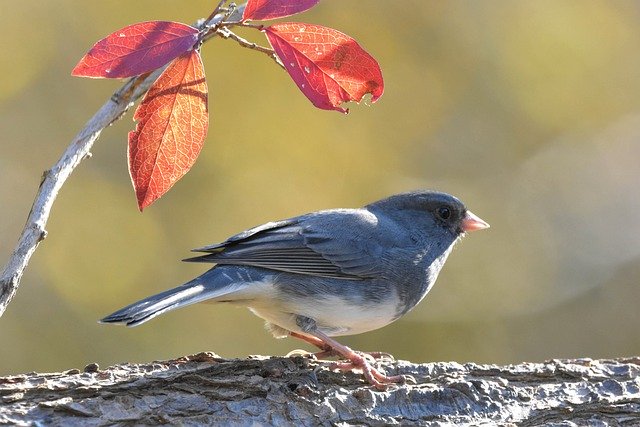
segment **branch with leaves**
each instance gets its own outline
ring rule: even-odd
[[[0,276],[0,317],[18,289],[22,275],[39,243],[46,237],[46,225],[53,203],[66,180],[82,160],[90,156],[90,150],[102,131],[121,117],[140,97],[144,97],[134,114],[137,126],[128,136],[128,164],[139,207],[142,211],[168,191],[194,164],[202,148],[208,129],[208,91],[201,54],[201,45],[216,36],[236,41],[241,46],[267,54],[286,70],[299,89],[317,108],[349,113],[341,104],[351,101],[360,102],[367,93],[374,103],[383,93],[384,87],[381,70],[376,60],[352,38],[336,30],[318,25],[290,22],[263,26],[252,22],[281,18],[302,12],[316,5],[320,0],[249,0],[246,4],[238,6],[223,0],[206,20],[195,26],[169,21],[151,21],[131,25],[114,32],[96,43],[72,70],[72,75],[96,78],[131,78],[98,111],[72,141],[56,164],[44,173],[30,213],[17,245]],[[264,47],[248,41],[234,33],[233,27],[250,28],[264,33],[271,48]]]
[[[318,108],[348,113],[342,104],[348,101],[359,101],[369,92],[374,103],[383,93],[382,73],[375,59],[350,37],[333,29],[316,25],[291,22],[266,26],[253,24],[248,21],[277,19],[301,12],[315,5],[318,1],[264,0],[248,1],[240,20],[226,18],[212,22],[209,18],[200,29],[179,22],[162,21],[143,22],[125,27],[97,42],[75,67],[72,75],[96,78],[115,78],[130,77],[148,72],[168,63],[168,67],[153,85],[134,114],[138,126],[129,135],[128,158],[130,171],[140,210],[144,209],[167,192],[194,164],[202,148],[208,129],[208,91],[200,48],[206,38],[216,34],[237,41],[241,46],[251,48],[277,58],[304,95]],[[232,29],[239,26],[261,31],[265,34],[271,49],[247,41],[234,33]],[[230,16],[235,8],[223,8],[221,3],[211,16],[221,12]]]

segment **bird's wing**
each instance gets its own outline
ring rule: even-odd
[[[377,246],[371,243],[371,236],[375,234],[375,217],[367,211],[357,210],[331,210],[265,224],[242,232],[221,243],[195,249],[196,252],[207,252],[207,254],[184,260],[192,262],[206,262],[222,264],[250,265],[280,271],[324,277],[358,280],[377,276],[379,271],[381,251],[376,251]]]

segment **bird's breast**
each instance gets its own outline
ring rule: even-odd
[[[380,328],[396,320],[402,310],[401,301],[395,289],[387,285],[377,286],[366,281],[328,281],[336,286],[327,286],[327,280],[317,287],[302,286],[274,284],[268,298],[252,300],[249,306],[252,312],[267,321],[290,331],[302,332],[296,322],[296,316],[303,316],[314,320],[319,330],[331,336],[349,335],[362,333]],[[295,286],[295,291],[290,288]]]

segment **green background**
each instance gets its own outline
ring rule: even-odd
[[[181,263],[191,249],[218,241],[257,224],[324,208],[360,206],[393,193],[419,188],[436,188],[456,195],[493,228],[469,235],[454,251],[429,297],[407,316],[384,329],[340,340],[356,349],[385,351],[416,362],[445,360],[505,363],[564,357],[610,357],[639,354],[640,242],[640,3],[632,1],[383,1],[324,1],[311,11],[288,19],[334,27],[354,37],[380,62],[385,78],[385,95],[374,105],[351,105],[350,116],[314,109],[284,72],[263,54],[241,48],[231,41],[213,40],[202,48],[210,94],[211,125],[205,146],[194,168],[166,196],[141,214],[137,208],[126,165],[126,134],[134,126],[131,112],[104,133],[93,149],[93,157],[82,163],[61,191],[47,226],[49,235],[32,258],[17,295],[0,321],[0,374],[69,369],[91,363],[144,362],[208,350],[230,358],[258,354],[282,355],[306,345],[290,339],[274,340],[247,310],[224,306],[199,305],[167,314],[135,329],[96,324],[97,319],[140,298],[181,283],[204,271],[205,266]],[[52,166],[75,134],[122,82],[72,78],[69,71],[96,40],[130,23],[156,19],[189,22],[209,14],[215,2],[154,0],[95,2],[63,0],[54,2],[28,1],[6,4],[0,17],[0,70],[0,263],[5,264],[26,219],[43,170]],[[242,30],[243,35],[266,45],[262,34]]]

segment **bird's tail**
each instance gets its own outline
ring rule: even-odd
[[[101,319],[99,323],[121,323],[127,326],[137,326],[165,312],[203,301],[222,297],[238,291],[243,285],[238,286],[238,282],[231,275],[226,273],[219,267],[215,267],[196,278],[180,286],[146,298],[121,309]]]

